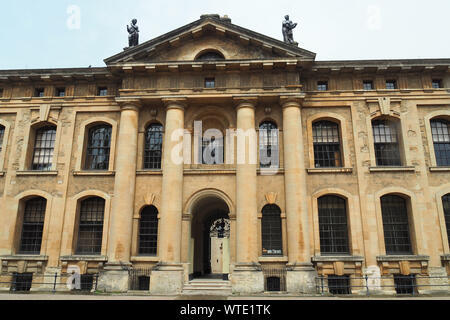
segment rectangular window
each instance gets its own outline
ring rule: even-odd
[[[36,88],[35,91],[35,95],[33,96],[38,97],[44,97],[44,88]]]
[[[331,275],[329,276],[328,277],[328,288],[330,293],[336,295],[346,295],[351,294],[350,278],[348,275],[344,276],[339,276]]]
[[[45,127],[36,131],[36,137],[33,158],[32,166],[32,170],[39,171],[50,171],[52,167],[54,149],[55,145],[56,133],[56,127]]]
[[[0,125],[0,153],[2,152],[3,142],[5,130],[5,127]]]
[[[396,80],[387,80],[386,83],[386,89],[393,90],[397,89],[397,85]]]
[[[440,79],[433,79],[432,82],[432,88],[436,89],[443,88],[442,84],[442,80]]]
[[[66,89],[64,88],[57,88],[56,91],[56,96],[59,97],[65,97],[66,93]]]
[[[215,78],[206,78],[205,81],[205,88],[215,88]]]
[[[91,291],[93,287],[94,275],[90,274],[80,275],[80,281],[81,291],[89,292]]]
[[[397,294],[416,294],[417,292],[416,280],[415,275],[411,275],[407,276],[403,275],[394,275],[394,279],[395,289]]]
[[[31,288],[33,275],[32,273],[21,273],[23,274],[18,273],[14,273],[12,279],[11,289],[9,290],[16,292],[29,292]]]
[[[363,80],[363,89],[366,90],[374,90],[374,88],[373,81],[369,80],[365,80],[364,82]]]
[[[4,97],[3,96],[4,90],[3,88],[0,88],[0,98]]]
[[[99,87],[98,90],[97,95],[100,96],[106,96],[108,95],[108,91],[107,87]]]
[[[318,81],[317,84],[317,90],[320,91],[327,91],[328,89],[328,82],[326,81]]]

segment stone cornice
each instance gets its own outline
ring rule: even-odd
[[[169,96],[167,97],[161,97],[161,101],[162,101],[167,110],[170,109],[181,109],[183,110],[187,108],[187,98],[185,97],[175,96],[171,97]]]
[[[240,109],[241,108],[251,108],[255,109],[256,106],[258,102],[258,96],[233,96],[233,101],[235,105],[236,110]]]
[[[140,99],[139,98],[117,97],[115,100],[119,105],[120,106],[122,111],[125,110],[134,110],[138,111],[142,106],[142,103]]]

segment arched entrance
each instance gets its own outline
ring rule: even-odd
[[[216,195],[206,195],[195,202],[191,211],[192,216],[191,227],[191,262],[193,266],[193,273],[191,276],[195,278],[207,278],[228,279],[230,260],[230,231],[229,208],[226,202]]]

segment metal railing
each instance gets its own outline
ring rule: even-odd
[[[387,295],[395,294],[400,295],[409,295],[413,296],[425,293],[435,293],[450,294],[450,276],[433,276],[411,275],[395,275],[375,277],[366,275],[361,277],[353,276],[322,276],[316,277],[316,285],[317,293],[323,295],[349,295],[357,293],[360,294],[366,294],[367,296],[384,294]]]
[[[99,274],[89,274],[85,275],[60,273],[48,274],[24,273],[14,273],[12,274],[0,274],[0,290],[7,291],[8,289],[10,293],[24,293],[32,291],[59,292],[67,292],[69,291],[83,293],[89,293],[97,291],[98,280]],[[9,280],[4,280],[9,278]]]
[[[129,290],[136,291],[149,291],[150,287],[150,278],[152,269],[150,268],[135,268],[133,269],[129,269]]]
[[[264,288],[266,292],[286,292],[286,276],[287,272],[286,267],[282,266],[262,266],[262,269],[264,277]]]

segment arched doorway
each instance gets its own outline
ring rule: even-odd
[[[191,224],[191,262],[193,266],[192,278],[205,278],[228,279],[230,260],[230,230],[229,209],[227,203],[219,197],[210,195],[212,196],[206,196],[196,201],[191,211],[193,217]]]

